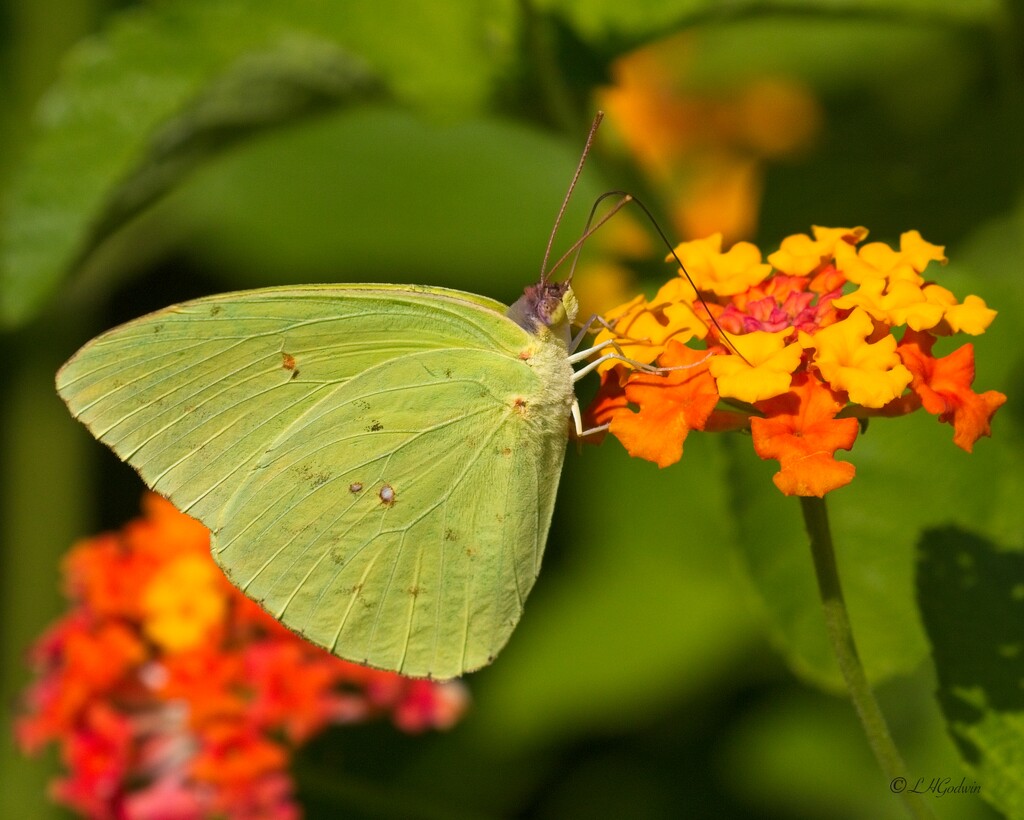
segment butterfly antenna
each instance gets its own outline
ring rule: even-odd
[[[570,273],[565,280],[571,282],[582,247],[587,240],[594,234],[620,210],[635,199],[632,195],[626,194],[607,212],[600,218],[596,224],[592,224],[596,211],[597,206],[608,194],[600,196],[592,208],[582,235],[572,245],[548,270],[546,275],[549,279],[551,274],[564,264],[572,256],[573,262]]]
[[[745,362],[750,363],[737,348],[713,315],[707,303],[677,254],[674,247],[648,207],[643,202],[633,195],[623,191],[608,191],[598,197],[592,206],[583,235],[565,255],[553,266],[552,270],[559,265],[571,254],[575,253],[567,280],[571,281],[585,240],[590,236],[619,210],[630,202],[634,203],[646,216],[678,265],[683,274],[693,289],[697,298],[705,310],[711,322],[727,345]],[[618,203],[591,228],[590,225],[601,202],[606,199],[615,196],[621,197]]]
[[[546,284],[550,272],[546,270],[556,234],[564,215],[593,143],[599,126],[604,116],[603,112],[599,110],[596,114],[591,127],[581,156],[564,199],[553,226],[541,265],[541,282]]]

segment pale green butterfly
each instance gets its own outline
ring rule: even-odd
[[[232,582],[292,630],[345,659],[415,677],[451,678],[489,663],[509,639],[540,569],[572,416],[582,432],[572,383],[598,363],[593,360],[575,375],[572,366],[595,351],[574,352],[570,329],[578,308],[570,285],[543,279],[510,307],[481,296],[442,288],[387,285],[331,285],[268,288],[207,297],[166,308],[108,331],[82,347],[57,373],[57,390],[75,416],[140,474],[146,484],[212,530],[212,554]]]

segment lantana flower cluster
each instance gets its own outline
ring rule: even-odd
[[[468,698],[461,684],[412,680],[343,661],[295,636],[228,583],[209,555],[209,531],[156,495],[146,495],[143,516],[120,531],[81,541],[65,558],[64,575],[71,608],[37,643],[30,654],[37,677],[25,696],[25,711],[17,725],[18,744],[28,753],[57,742],[66,772],[53,786],[54,798],[89,818],[297,818],[300,814],[287,766],[294,750],[331,724],[348,724],[386,715],[404,732],[451,727],[463,712]]]
[[[758,456],[780,462],[773,482],[786,495],[819,496],[850,483],[855,466],[835,458],[836,450],[851,450],[866,417],[903,415],[921,408],[954,427],[953,443],[970,452],[979,437],[990,435],[990,419],[1007,397],[995,391],[974,393],[974,351],[970,342],[941,358],[932,354],[937,337],[961,333],[981,335],[996,316],[977,295],[958,302],[953,294],[924,275],[932,263],[945,263],[944,248],[926,242],[916,230],[903,233],[898,250],[880,242],[865,244],[866,228],[813,228],[813,235],[791,235],[765,261],[756,245],[742,241],[723,252],[721,234],[679,245],[674,251],[693,283],[679,273],[650,300],[641,295],[605,314],[608,325],[594,343],[616,340],[624,358],[663,369],[652,373],[619,361],[604,363],[601,388],[588,413],[594,425],[606,424],[631,454],[667,467],[680,459],[688,432],[749,429]],[[703,351],[686,346],[691,341],[704,342]]]

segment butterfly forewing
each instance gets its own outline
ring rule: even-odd
[[[72,411],[100,439],[137,470],[148,485],[212,528],[217,527],[217,515],[260,454],[297,418],[321,399],[323,392],[382,361],[424,349],[487,349],[511,352],[520,348],[526,335],[477,298],[452,292],[350,286],[265,289],[200,299],[163,310],[109,331],[86,345],[58,372],[57,389]]]

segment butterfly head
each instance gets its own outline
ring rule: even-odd
[[[532,333],[538,335],[545,331],[549,331],[568,340],[571,333],[571,324],[575,320],[578,310],[577,300],[568,282],[542,282],[525,288],[524,295],[509,308],[507,315],[520,326]]]

